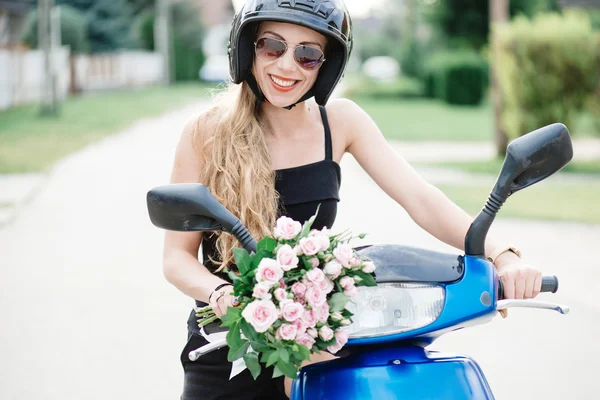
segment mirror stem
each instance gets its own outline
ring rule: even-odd
[[[231,230],[230,234],[234,235],[241,244],[249,253],[256,252],[257,243],[242,223],[238,220]]]
[[[465,237],[465,255],[481,258],[485,258],[485,245],[486,237],[490,227],[494,220],[496,215],[506,200],[506,199],[496,194],[496,188],[493,189],[484,207],[472,223]]]

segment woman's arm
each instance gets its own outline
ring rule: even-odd
[[[166,279],[181,291],[194,299],[208,303],[208,299],[214,288],[226,281],[214,275],[203,265],[197,259],[198,252],[202,239],[202,232],[184,232],[166,231],[164,240],[163,261],[163,272]],[[197,120],[194,119],[187,124],[183,132],[176,150],[171,176],[171,183],[197,183],[201,182],[202,163],[198,152],[194,150],[194,133],[196,128]]]
[[[395,152],[385,139],[374,121],[354,102],[340,99],[336,101],[337,120],[345,121],[343,129],[346,133],[346,151],[350,152],[362,167],[383,190],[407,211],[411,218],[422,228],[440,240],[456,248],[464,250],[464,240],[473,218],[452,202],[438,189],[421,178],[405,159]],[[507,287],[506,296],[520,298],[537,296],[541,284],[541,272],[522,263],[513,252],[505,252],[495,260],[495,264]],[[486,256],[490,254],[503,243],[488,235],[485,245]]]

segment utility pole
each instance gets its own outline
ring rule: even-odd
[[[157,12],[154,29],[155,35],[155,49],[162,55],[163,63],[163,85],[170,85],[172,81],[172,40],[171,21],[172,23],[170,4],[170,0],[156,0],[156,6]]]
[[[502,111],[502,96],[498,82],[498,67],[497,62],[500,50],[496,31],[499,25],[506,24],[509,20],[509,0],[489,0],[490,18],[491,44],[492,56],[490,65],[491,87],[491,91],[493,103],[495,124],[495,139],[496,151],[498,155],[505,155],[508,139],[501,119]]]
[[[42,88],[41,115],[57,115],[56,78],[54,68],[52,39],[53,33],[52,24],[53,26],[52,9],[54,5],[54,0],[38,0],[38,46],[42,51],[43,55],[44,75],[42,81]]]

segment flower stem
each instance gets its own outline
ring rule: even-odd
[[[213,322],[219,318],[215,315],[212,316],[207,318],[200,319],[198,322],[198,326],[201,327],[205,326]]]

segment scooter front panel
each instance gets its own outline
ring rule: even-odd
[[[490,388],[478,364],[472,359],[462,356],[450,357],[446,356],[440,357],[433,354],[426,355],[424,359],[402,360],[397,352],[391,350],[389,355],[380,358],[380,363],[375,363],[371,353],[368,361],[362,357],[349,357],[312,365],[303,368],[294,384],[291,400],[333,400],[337,399],[352,400],[364,400],[368,399],[381,400],[417,400],[438,399],[453,400],[474,399],[481,400],[493,398]]]

